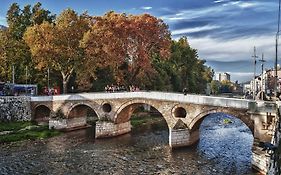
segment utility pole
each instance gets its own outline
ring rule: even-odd
[[[257,61],[255,60],[259,57],[256,55],[256,48],[254,45],[254,55],[252,56],[254,59],[254,74],[253,85],[254,83],[253,88],[253,98],[255,101],[256,91],[256,65]]]
[[[264,100],[263,98],[264,96],[264,88],[263,90],[264,82],[264,77],[263,72],[264,66],[264,62],[266,62],[264,59],[264,53],[262,53],[262,59],[258,60],[261,62],[261,96],[262,94],[261,99]]]
[[[276,36],[275,51],[275,77],[274,86],[274,90],[276,101],[277,99],[277,88],[278,84],[277,83],[278,79],[277,70],[278,54],[278,44],[280,29],[280,0],[279,1],[278,17],[278,24]]]

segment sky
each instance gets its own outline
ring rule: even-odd
[[[214,69],[215,72],[226,72],[230,73],[232,81],[237,81],[242,82],[252,79],[254,70],[253,51],[255,46],[260,60],[262,53],[264,53],[265,65],[266,69],[272,68],[274,64],[275,52],[275,38],[277,30],[278,10],[278,0],[101,0],[24,0],[0,0],[0,25],[7,25],[6,20],[6,13],[11,3],[16,2],[23,8],[24,5],[30,4],[34,4],[38,1],[42,3],[43,8],[50,10],[52,13],[59,14],[63,10],[70,7],[79,13],[86,11],[91,15],[102,15],[108,11],[113,10],[117,12],[131,14],[137,14],[148,13],[164,20],[169,26],[173,39],[177,39],[182,36],[186,36],[191,46],[198,50],[199,57],[207,61],[206,64]],[[256,68],[258,73],[261,73],[261,65],[259,61]]]

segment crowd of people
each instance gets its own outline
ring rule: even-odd
[[[127,89],[124,85],[118,86],[120,85],[115,85],[111,84],[113,85],[108,85],[104,88],[105,90],[105,92],[118,92],[127,91],[132,92],[139,91],[140,89],[139,87],[132,85],[130,85]]]

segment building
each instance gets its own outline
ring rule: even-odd
[[[243,88],[243,93],[246,94],[247,92],[251,92],[251,81],[247,81],[249,82],[246,82],[242,84]]]
[[[229,74],[225,72],[226,73],[216,73],[215,79],[216,78],[215,80],[217,80],[221,82],[222,81],[230,81],[230,74]]]
[[[255,81],[254,79],[251,80],[250,85],[250,91],[248,91],[252,93],[255,92],[255,94],[256,94],[261,91],[265,92],[268,96],[269,95],[273,92],[274,92],[275,88],[275,70],[273,69],[268,69],[270,70],[266,70],[261,74],[255,77]],[[278,76],[277,83],[277,92],[280,92],[281,90],[281,69],[279,68],[278,67],[277,74],[277,78]],[[244,92],[245,94],[245,91]]]

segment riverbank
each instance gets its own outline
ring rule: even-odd
[[[43,139],[53,137],[61,134],[61,132],[54,130],[49,130],[48,125],[38,125],[34,123],[30,122],[23,121],[19,122],[0,122],[0,144],[3,143],[7,143],[20,141],[25,140],[30,140]]]

